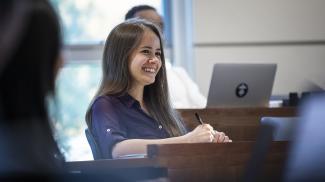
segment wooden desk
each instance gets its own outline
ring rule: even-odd
[[[156,159],[159,164],[168,168],[168,177],[171,182],[190,181],[241,181],[248,162],[251,158],[251,154],[254,142],[233,142],[235,143],[219,144],[206,143],[204,144],[180,144],[158,145],[148,145],[148,157],[151,158]],[[269,152],[265,161],[262,176],[262,181],[279,181],[281,178],[281,174],[287,154],[287,142],[272,142]]]
[[[260,123],[260,119],[265,116],[276,117],[293,117],[297,115],[296,108],[294,107],[265,108],[264,108],[261,107],[257,108],[219,108],[197,109],[177,109],[184,121],[187,128],[190,130],[194,129],[198,124],[195,117],[194,113],[197,112],[202,118],[205,121],[212,125],[216,130],[225,132],[232,140],[237,141],[244,141],[255,140],[259,129]]]
[[[148,158],[105,160],[90,161],[68,162],[67,165],[68,171],[75,174],[91,174],[95,175],[105,174],[104,181],[110,179],[119,179],[116,181],[134,181],[146,179],[159,179],[159,181],[181,182],[198,181],[241,181],[248,162],[252,155],[252,150],[255,142],[251,141],[245,142],[237,142],[222,144],[209,143],[187,144],[148,145]],[[268,155],[264,164],[263,181],[279,181],[286,157],[287,153],[287,142],[272,142]]]

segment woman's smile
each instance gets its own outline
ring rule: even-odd
[[[157,72],[157,68],[155,67],[144,66],[143,68],[142,66],[142,70],[147,73],[156,73]]]

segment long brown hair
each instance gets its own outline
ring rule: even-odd
[[[121,96],[127,94],[127,93],[131,86],[131,76],[128,67],[128,61],[131,57],[131,55],[139,45],[146,29],[153,31],[158,37],[160,41],[162,66],[157,75],[154,83],[150,85],[145,86],[144,91],[144,102],[146,103],[148,111],[155,120],[162,124],[169,134],[171,136],[179,136],[186,133],[185,127],[176,111],[172,109],[169,98],[164,54],[161,34],[158,28],[152,23],[145,20],[137,19],[130,19],[116,26],[109,35],[106,41],[102,62],[102,78],[100,86],[93,100],[90,104],[86,114],[86,121],[89,128],[91,128],[91,110],[93,102],[97,97],[104,95],[110,95]]]

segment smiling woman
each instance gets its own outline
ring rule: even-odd
[[[187,133],[183,123],[176,111],[172,109],[169,96],[166,72],[165,58],[160,29],[155,24],[145,20],[139,19],[130,19],[116,26],[109,35],[106,41],[102,63],[102,80],[98,90],[93,100],[90,104],[86,117],[87,124],[90,132],[94,137],[94,139],[102,156],[95,158],[118,158],[122,156],[134,154],[145,154],[147,145],[152,144],[185,143],[218,142],[230,142],[229,138],[222,132],[215,132],[209,124],[200,125],[191,132]]]
[[[162,0],[125,0],[121,1],[105,0],[50,0],[55,7],[62,20],[64,40],[64,54],[66,63],[59,74],[57,82],[57,101],[53,111],[53,120],[55,120],[56,136],[58,140],[60,148],[68,161],[87,160],[91,160],[91,152],[84,133],[86,127],[84,117],[88,105],[95,93],[100,80],[100,62],[103,47],[102,43],[111,29],[116,25],[124,21],[124,16],[128,9],[135,5],[144,4],[149,4],[161,11],[162,7]]]

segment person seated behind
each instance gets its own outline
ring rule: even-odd
[[[98,90],[86,113],[86,121],[89,128],[95,139],[104,158],[116,158],[127,155],[134,154],[145,154],[147,144],[154,144],[187,143],[214,142],[228,142],[232,140],[222,132],[217,132],[208,124],[199,125],[192,132],[187,133],[182,121],[176,111],[172,109],[169,100],[168,86],[163,45],[159,29],[152,23],[148,21],[139,19],[130,19],[116,26],[110,33],[106,41],[103,57],[102,64],[103,77]]]
[[[196,83],[192,80],[185,70],[181,67],[172,66],[170,62],[166,60],[166,66],[167,78],[169,85],[169,91],[173,108],[202,108],[206,106],[206,98],[200,93],[199,88]],[[140,5],[134,7],[129,10],[125,16],[125,20],[133,18],[138,18],[145,19],[158,25],[163,32],[164,26],[163,19],[158,13],[155,8],[147,5]]]
[[[61,170],[64,164],[64,160],[54,139],[50,122],[48,118],[47,103],[47,99],[54,93],[55,77],[58,70],[62,62],[60,58],[61,38],[58,19],[53,9],[47,0],[10,0],[10,1],[0,1],[0,28],[0,94],[0,178],[7,176],[20,178],[16,174],[46,174],[44,177],[49,174],[56,173]]]

